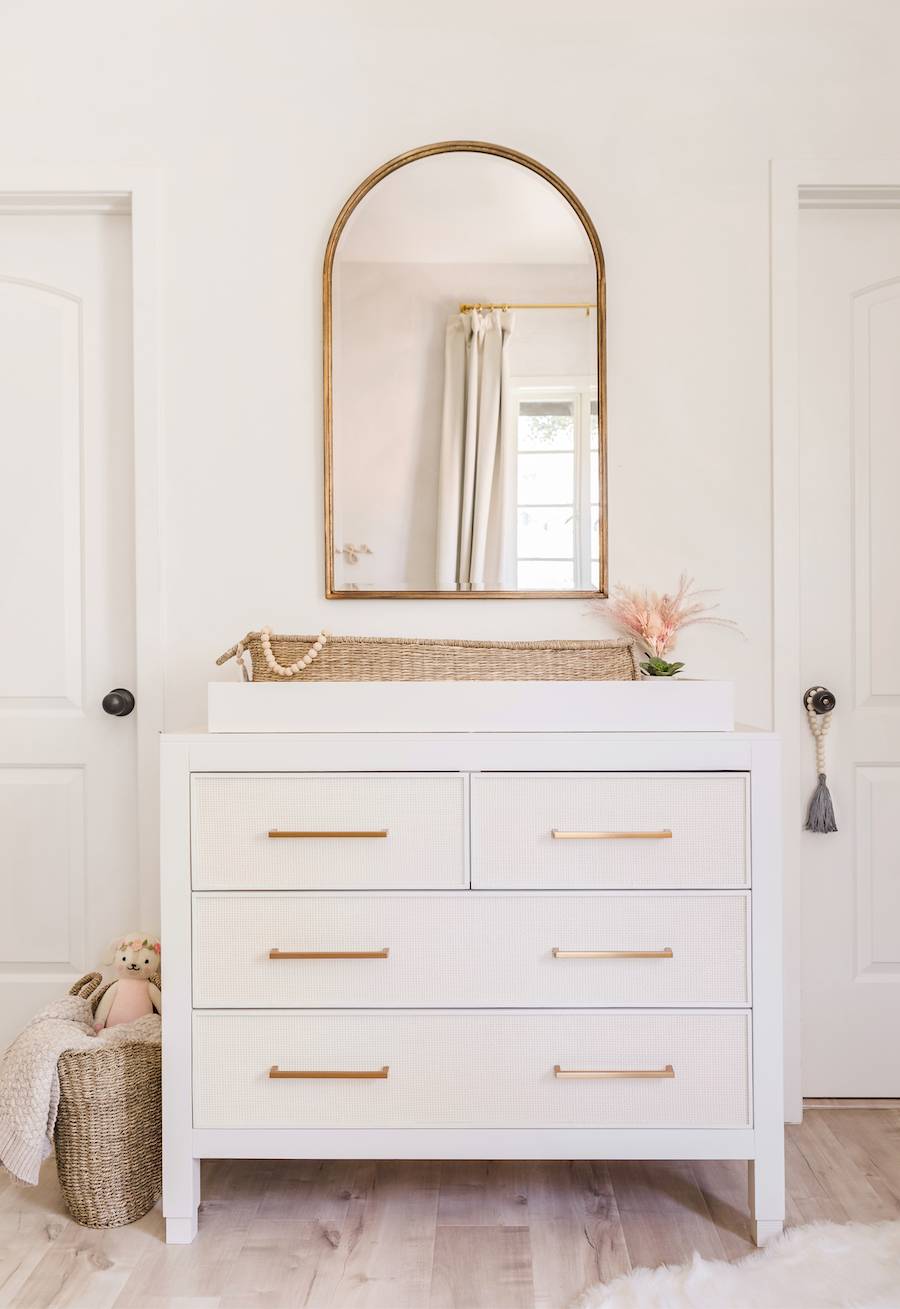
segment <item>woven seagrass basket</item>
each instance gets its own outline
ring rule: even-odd
[[[629,640],[569,640],[521,642],[340,636],[331,635],[315,660],[295,675],[283,676],[269,669],[264,655],[261,632],[251,632],[217,659],[218,666],[249,651],[252,661],[252,681],[586,681],[640,680],[638,652]],[[270,635],[271,650],[278,663],[287,668],[306,655],[318,635]]]
[[[68,1208],[75,1221],[90,1228],[114,1228],[137,1220],[150,1210],[161,1192],[162,1170],[161,1143],[161,1047],[144,1042],[130,1042],[93,1051],[68,1051],[59,1058],[60,1099],[56,1127],[56,1153],[59,1179]],[[90,998],[94,1011],[105,990],[100,973],[85,974],[70,990],[70,994]]]

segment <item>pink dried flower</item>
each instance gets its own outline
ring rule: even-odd
[[[674,648],[679,632],[689,626],[704,622],[739,630],[733,621],[712,615],[710,611],[718,607],[701,599],[706,593],[694,590],[694,581],[683,573],[676,591],[673,595],[656,593],[645,588],[641,591],[623,586],[615,586],[610,600],[602,602],[605,615],[621,632],[633,637],[648,655],[663,658]]]

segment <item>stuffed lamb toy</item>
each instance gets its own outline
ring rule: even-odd
[[[104,992],[95,1011],[94,1022],[95,1030],[99,1032],[103,1028],[130,1022],[154,1011],[161,1013],[161,992],[153,977],[160,972],[160,941],[153,937],[137,934],[118,939],[114,945],[112,962],[117,977]]]

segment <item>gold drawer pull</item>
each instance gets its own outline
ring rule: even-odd
[[[672,1065],[668,1064],[664,1068],[647,1070],[597,1070],[563,1069],[558,1065],[554,1066],[554,1076],[558,1079],[672,1079],[676,1076]]]
[[[284,830],[274,829],[268,831],[268,838],[273,839],[293,839],[388,838],[388,829],[331,831],[323,830]]]
[[[566,950],[556,947],[551,951],[554,958],[586,958],[609,959],[670,959],[674,958],[672,949],[668,947],[656,950]]]
[[[268,1075],[270,1079],[346,1079],[383,1080],[388,1078],[389,1072],[389,1066],[384,1066],[380,1070],[368,1071],[320,1071],[284,1070],[275,1065],[270,1068]]]
[[[389,955],[389,947],[380,950],[370,951],[283,951],[278,948],[271,948],[268,956],[269,960],[286,959],[387,959]]]
[[[657,840],[672,839],[672,831],[668,829],[653,831],[568,831],[552,828],[551,835],[554,840]]]

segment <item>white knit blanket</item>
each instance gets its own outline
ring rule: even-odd
[[[117,1025],[95,1034],[90,1002],[80,997],[67,996],[49,1004],[36,1015],[0,1058],[0,1162],[18,1181],[37,1185],[41,1162],[51,1153],[60,1095],[57,1061],[62,1053],[72,1050],[79,1051],[136,1041],[161,1044],[161,1022],[158,1014],[146,1015],[128,1024]]]

